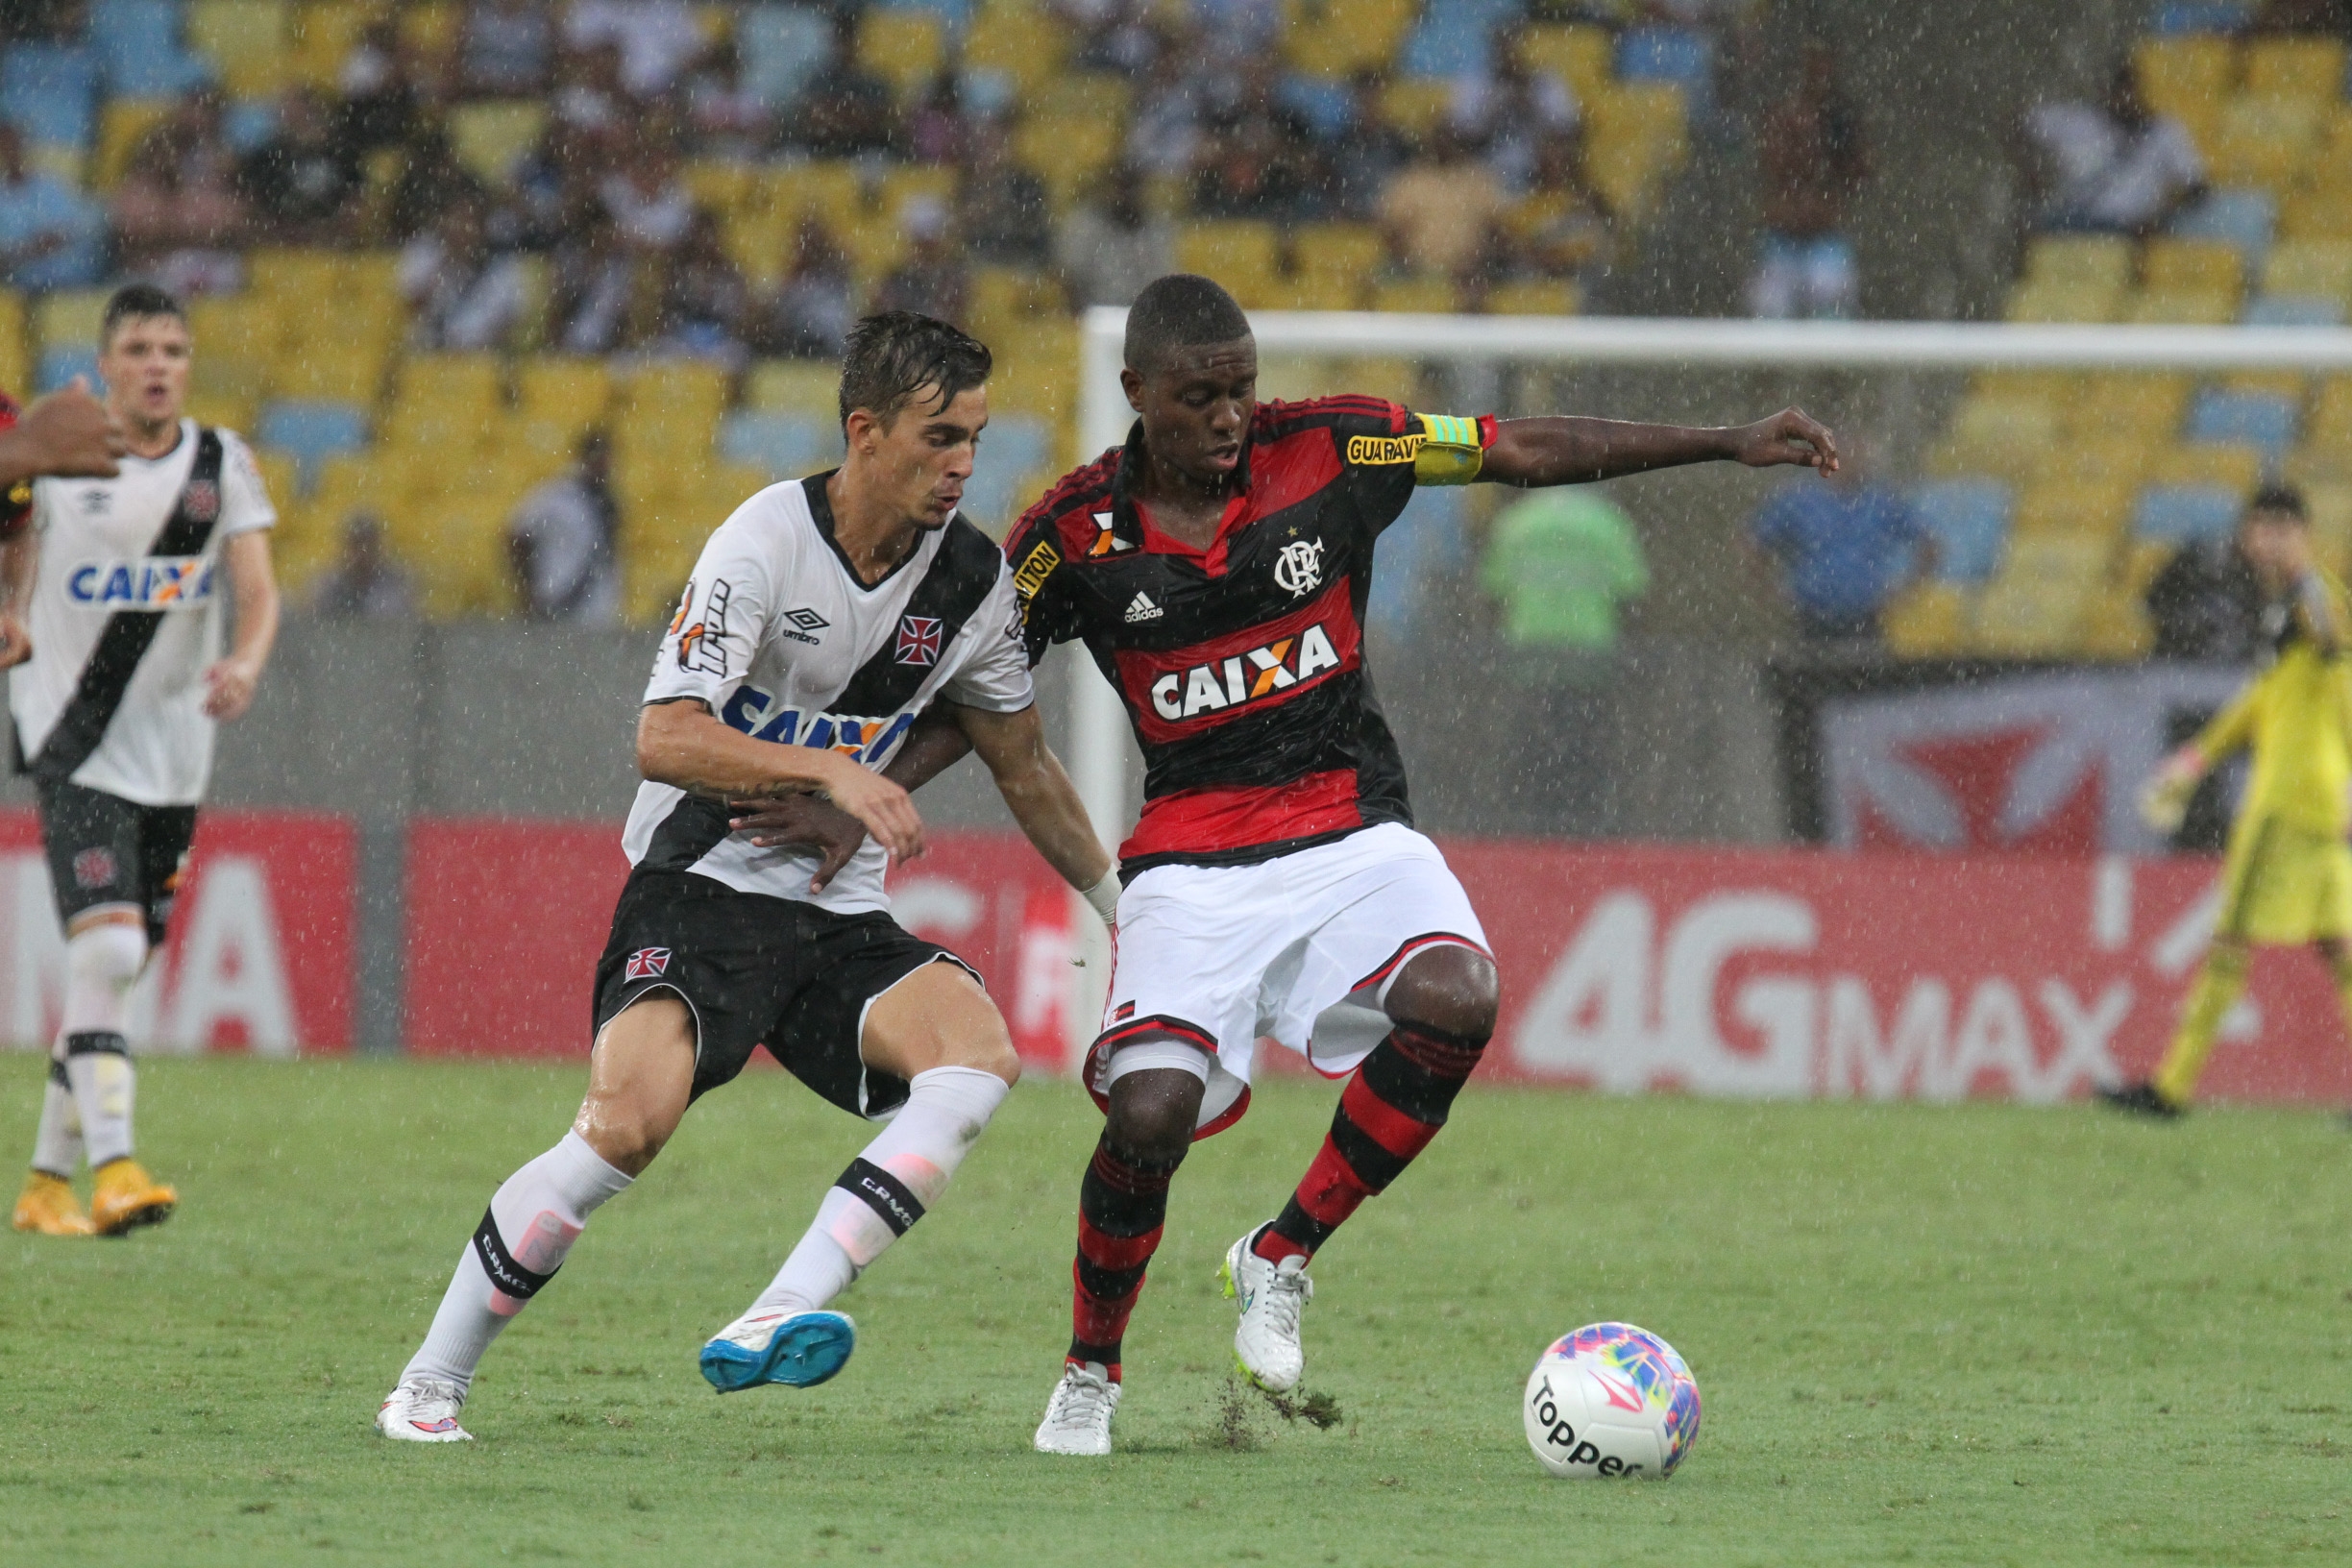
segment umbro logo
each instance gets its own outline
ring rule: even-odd
[[[1163,608],[1159,606],[1143,592],[1139,592],[1127,607],[1124,617],[1125,623],[1131,625],[1162,618],[1164,614]]]
[[[778,627],[779,634],[792,640],[817,646],[821,640],[813,633],[829,626],[829,621],[809,607],[799,607],[784,613],[779,619],[788,625]]]
[[[109,515],[110,511],[111,493],[102,489],[92,488],[85,491],[82,498],[82,510],[85,515],[92,516]]]

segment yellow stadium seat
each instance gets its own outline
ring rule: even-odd
[[[2134,540],[2126,545],[2118,582],[2119,590],[2141,597],[2170,559],[2178,547],[2171,544],[2149,540]]]
[[[614,410],[625,431],[630,428],[670,430],[701,429],[705,436],[696,451],[708,451],[708,433],[727,402],[727,372],[716,366],[698,362],[660,361],[641,367],[615,386]]]
[[[1022,267],[985,266],[973,269],[964,327],[992,348],[1017,333],[1031,320],[1066,315],[1060,283],[1044,275]]]
[[[862,179],[855,164],[845,159],[824,159],[772,167],[761,176],[753,199],[772,209],[797,215],[811,213],[832,220],[853,212],[863,204]]]
[[[517,414],[526,421],[543,421],[570,430],[583,429],[602,421],[612,397],[611,376],[607,362],[600,358],[543,355],[519,360],[515,370]]]
[[[2242,254],[2236,246],[2217,240],[2160,238],[2149,241],[2143,256],[2143,284],[2148,292],[2178,292],[2204,291],[2235,293],[2242,289],[2244,264]]]
[[[2340,478],[2331,481],[2315,482],[2305,486],[2305,499],[2313,531],[2315,546],[2326,565],[2340,576],[2347,556],[2352,556],[2352,482]]]
[[[2143,38],[2134,48],[2134,63],[2143,97],[2156,111],[2175,115],[2196,132],[2218,114],[2237,70],[2236,48],[2230,39],[2207,35],[2191,36]]]
[[[2243,48],[2242,86],[2246,93],[2324,101],[2340,98],[2345,76],[2345,46],[2340,41],[2317,37],[2275,37],[2251,40]]]
[[[131,158],[146,135],[171,111],[170,100],[119,98],[107,101],[103,108],[97,143],[90,168],[92,189],[110,192],[118,184]]]
[[[1030,112],[1044,118],[1091,120],[1124,127],[1132,111],[1133,88],[1124,78],[1105,71],[1068,72],[1050,81],[1029,107]]]
[[[1309,76],[1329,80],[1344,79],[1360,71],[1384,67],[1393,62],[1420,10],[1413,0],[1286,0],[1284,51],[1292,69]]]
[[[826,361],[765,360],[755,364],[747,377],[744,405],[755,410],[836,416],[838,409],[839,368]]]
[[[945,61],[946,44],[943,23],[938,14],[927,10],[869,10],[860,25],[857,43],[857,63],[889,83],[901,100],[910,100],[930,86]]]
[[[1076,405],[1075,363],[1041,357],[1021,356],[999,359],[988,384],[992,413],[1014,412],[1035,414],[1057,421],[1075,417]]]
[[[2232,185],[2254,185],[2275,190],[2285,189],[2311,157],[2317,141],[2322,105],[2315,100],[2300,98],[2260,98],[2242,96],[2225,107],[2212,133],[2209,148],[2210,175],[2216,183]]]
[[[2337,375],[2323,381],[2304,431],[2306,442],[2352,448],[2352,375]]]
[[[0,389],[19,397],[29,396],[33,380],[31,369],[33,362],[28,340],[28,314],[22,295],[12,290],[0,289]]]
[[[1064,68],[1072,38],[1068,28],[1035,0],[989,0],[966,32],[962,59],[966,68],[998,70],[1013,80],[1022,98],[1027,98]]]
[[[2088,601],[2103,575],[2111,551],[2104,538],[2056,534],[2012,539],[2002,571],[1980,597],[1976,608],[1975,644],[1984,651],[2012,656],[2046,656],[2069,651],[2077,636]]]
[[[1292,257],[1297,272],[1320,277],[1360,280],[1380,269],[1386,257],[1386,242],[1378,229],[1370,224],[1319,223],[1301,226],[1292,236]]]
[[[940,165],[896,165],[885,172],[868,193],[870,208],[896,223],[909,202],[923,197],[948,207],[954,202],[958,181],[955,169]]]
[[[747,163],[710,159],[698,159],[687,164],[683,171],[684,182],[695,202],[726,217],[731,217],[750,200],[756,186],[756,167]]]
[[[381,393],[390,357],[390,344],[351,343],[331,344],[312,343],[290,349],[279,361],[272,375],[276,395],[294,400],[346,402],[372,407]]]
[[[2322,297],[2341,302],[2352,297],[2352,241],[2285,241],[2271,248],[2263,270],[2263,288],[2268,294]]]
[[[402,406],[439,406],[459,408],[471,413],[493,408],[502,403],[500,360],[489,353],[438,353],[412,355],[400,367],[396,380],[396,402]]]
[[[2249,496],[2262,479],[2265,458],[2260,449],[2242,445],[2200,443],[2158,450],[2145,471],[2145,481],[2152,485],[2214,485]]]
[[[1948,657],[1966,649],[1971,604],[1966,590],[1947,582],[1921,582],[1908,589],[1887,607],[1883,620],[1885,639],[1891,651],[1903,658]]]
[[[461,36],[463,21],[463,7],[453,0],[405,0],[398,9],[401,41],[410,49],[428,56],[445,55],[456,47]]]
[[[289,7],[284,0],[192,0],[185,12],[184,31],[191,49],[211,59],[226,93],[236,99],[264,98],[275,94],[291,81],[294,60],[290,46]]]
[[[1687,154],[1687,117],[1682,88],[1675,84],[1648,81],[1624,84],[1595,95],[1586,106],[1589,140],[1594,146],[1618,143],[1650,145],[1659,149],[1665,168],[1679,167]]]
[[[109,295],[105,289],[55,291],[39,297],[33,310],[33,347],[40,351],[57,345],[96,346]]]
[[[2141,445],[2169,437],[2179,429],[2193,387],[2190,377],[2168,373],[2117,373],[2093,377],[2079,389],[2069,412],[2070,434],[2079,443],[2122,438]]]
[[[282,509],[290,506],[296,500],[298,488],[296,460],[292,454],[268,449],[256,450],[255,456],[266,495]],[[240,426],[232,422],[205,420],[199,415],[200,423],[228,425],[230,429],[248,431],[253,428],[249,425]]]
[[[186,414],[206,426],[223,428],[243,433],[253,432],[257,422],[258,401],[249,394],[198,387],[191,389],[184,405]]]
[[[2032,282],[2086,287],[2122,288],[2130,279],[2134,257],[2133,245],[2121,236],[2082,234],[2036,236],[2028,246],[2023,276]]]
[[[1011,148],[1017,161],[1040,176],[1057,211],[1084,192],[1087,185],[1118,158],[1125,132],[1125,121],[1088,115],[1062,115],[1029,117],[1016,128]]]
[[[2136,662],[2148,656],[2154,646],[2153,625],[2140,597],[2118,587],[2106,587],[2095,591],[2085,600],[2077,638],[2076,652],[2090,659],[2118,662]]]
[[[1927,471],[1938,476],[1987,474],[2017,480],[2031,475],[2058,435],[2059,426],[2051,404],[2036,400],[1972,399],[1961,405],[1947,435],[1930,449],[1926,461]]]
[[[1223,284],[1244,305],[1272,287],[1280,279],[1280,239],[1273,224],[1249,220],[1205,220],[1186,224],[1178,230],[1174,250],[1176,269],[1209,277]]]
[[[2037,484],[2083,486],[2134,485],[2148,466],[2153,444],[2164,432],[2133,432],[2104,439],[2084,439],[2079,436],[2046,448],[2034,470]]]
[[[1564,80],[1581,102],[1589,102],[1606,91],[1613,79],[1614,40],[1605,29],[1594,26],[1539,25],[1527,27],[1520,37],[1519,59],[1530,70],[1556,75]]]
[[[2352,240],[2352,185],[2320,185],[2291,192],[2281,208],[2279,234],[2282,240]]]
[[[2058,483],[2040,484],[2028,489],[2021,496],[2013,523],[2013,534],[2020,538],[2060,534],[2111,539],[2122,533],[2136,493],[2131,483]]]
[[[329,90],[336,85],[343,65],[364,29],[384,9],[366,0],[311,0],[292,10],[288,29],[290,55],[289,73],[293,80]]]
[[[2005,319],[2016,323],[2102,322],[2115,320],[2124,296],[2119,286],[2092,283],[2041,282],[2028,279],[2012,288],[2005,306]]]
[[[2082,379],[2065,370],[1982,370],[1971,377],[1970,397],[1990,402],[2025,402],[2045,404],[2060,410],[2070,406],[2082,388]]]
[[[263,249],[250,253],[247,263],[249,283],[256,292],[296,306],[331,298],[338,281],[342,258],[337,252],[316,249]]]
[[[1483,300],[1485,310],[1500,315],[1528,315],[1564,316],[1577,314],[1580,305],[1580,292],[1574,282],[1566,280],[1530,279],[1496,285],[1488,290]]]
[[[2120,318],[2129,324],[2225,326],[2238,318],[2240,300],[2236,292],[2150,290],[2130,298]]]
[[[1426,137],[1447,111],[1454,94],[1454,85],[1442,79],[1402,78],[1389,82],[1382,93],[1382,112],[1385,119],[1415,137]]]
[[[1379,311],[1439,314],[1453,314],[1460,309],[1459,295],[1452,280],[1440,277],[1414,277],[1377,282],[1371,293],[1372,308]]]
[[[547,121],[547,106],[544,102],[517,100],[458,105],[449,112],[450,131],[461,163],[493,184],[505,185],[517,165],[540,138]]]

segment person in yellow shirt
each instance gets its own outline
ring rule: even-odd
[[[2209,771],[2237,750],[2251,749],[2251,772],[2227,845],[2219,917],[2209,952],[2185,1004],[2173,1043],[2152,1079],[2100,1090],[2100,1098],[2120,1110],[2171,1118],[2186,1110],[2226,1014],[2243,991],[2253,945],[2312,945],[2328,966],[2352,1020],[2352,849],[2345,841],[2352,819],[2352,685],[2345,663],[2352,618],[2343,584],[2315,563],[2303,497],[2290,488],[2269,488],[2256,496],[2241,526],[2240,540],[2266,595],[2262,640],[2267,665],[2197,737],[2168,759],[2143,795],[2143,815],[2161,831],[2176,831],[2192,794]]]

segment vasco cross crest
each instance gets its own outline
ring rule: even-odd
[[[1322,585],[1321,557],[1324,547],[1320,538],[1312,541],[1298,541],[1286,545],[1278,555],[1274,570],[1275,583],[1295,598],[1301,597]]]

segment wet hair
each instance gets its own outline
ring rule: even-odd
[[[927,388],[937,388],[937,402],[927,412],[942,412],[960,393],[985,384],[992,369],[992,354],[983,343],[947,322],[910,310],[890,310],[863,317],[848,333],[839,391],[839,408],[844,427],[852,410],[864,409],[887,426]]]
[[[1122,353],[1127,367],[1147,378],[1163,369],[1176,351],[1187,347],[1227,343],[1253,335],[1247,317],[1229,292],[1211,279],[1191,274],[1170,274],[1155,280],[1141,290],[1129,309]]]
[[[2308,522],[2309,516],[2306,501],[2300,490],[2291,485],[2271,484],[2259,489],[2248,505],[2248,516],[2257,513],[2285,514],[2300,522]]]
[[[169,316],[186,323],[186,312],[178,298],[161,287],[148,283],[130,283],[116,290],[109,300],[103,314],[99,342],[102,350],[110,344],[118,327],[126,321],[159,316]]]

